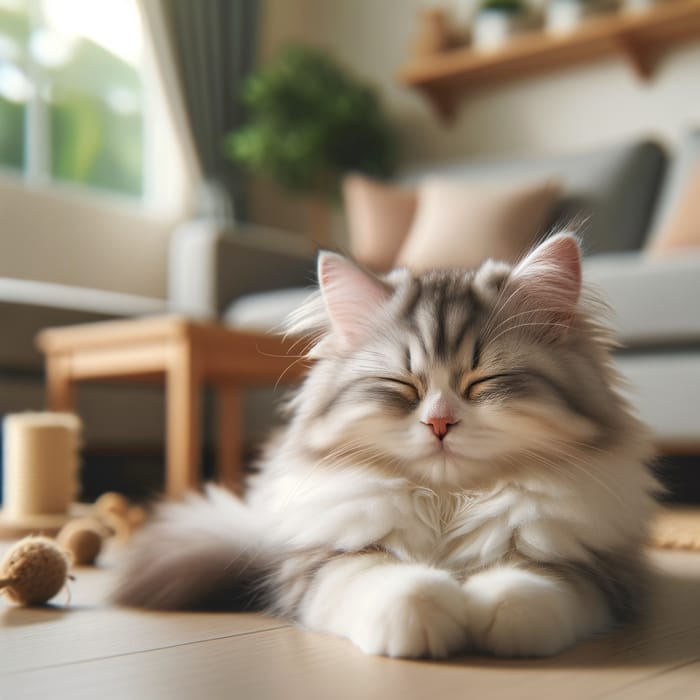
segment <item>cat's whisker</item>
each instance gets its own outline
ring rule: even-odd
[[[554,327],[560,327],[566,330],[570,329],[570,326],[560,322],[546,321],[542,322],[520,323],[505,329],[492,338],[488,338],[484,345],[484,349],[492,344],[505,334],[521,328],[538,326],[551,328]]]
[[[557,307],[545,307],[541,308],[537,308],[519,312],[510,315],[506,318],[502,320],[493,327],[485,328],[482,332],[483,336],[486,337],[491,333],[495,332],[504,325],[519,317],[531,315],[535,316],[542,313],[546,313],[555,312],[559,310]]]
[[[304,362],[304,361],[308,361],[308,357],[305,355],[301,355],[288,366],[280,375],[276,381],[274,385],[274,390],[276,391],[281,383],[289,372],[297,365]]]
[[[301,351],[302,355],[307,355],[310,351],[319,341],[324,336],[320,332],[315,335],[310,337],[308,336],[299,336],[293,341],[289,347],[289,351],[293,350],[302,343],[306,341],[306,344]],[[285,341],[289,338],[290,333],[286,333],[282,336]]]
[[[288,352],[286,353],[269,353],[257,348],[257,354],[263,357],[273,358],[278,359],[303,359],[307,356],[303,354],[292,354]]]

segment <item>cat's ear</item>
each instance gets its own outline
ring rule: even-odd
[[[341,255],[328,252],[320,252],[318,260],[318,278],[323,300],[329,316],[334,334],[343,348],[355,347],[367,334],[371,319],[390,297],[392,291],[378,279],[366,273]]]
[[[511,272],[508,282],[514,301],[526,303],[536,309],[540,309],[556,316],[556,322],[562,327],[570,324],[580,297],[582,280],[581,261],[581,253],[577,237],[568,233],[559,233],[549,238],[532,250]]]

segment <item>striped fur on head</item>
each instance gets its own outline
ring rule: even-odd
[[[316,338],[309,355],[317,361],[306,384],[294,400],[290,440],[313,456],[334,451],[405,474],[430,487],[480,487],[516,468],[523,456],[541,455],[543,465],[567,451],[611,448],[635,433],[637,425],[618,389],[619,381],[610,361],[611,337],[601,321],[601,304],[582,290],[575,239],[560,234],[515,267],[489,261],[478,270],[444,270],[418,275],[399,269],[383,279],[373,278],[338,256],[330,255],[320,262],[321,291],[291,318],[289,332]],[[438,446],[424,423],[438,398],[454,413],[455,423]]]

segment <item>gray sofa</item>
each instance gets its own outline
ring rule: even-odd
[[[700,454],[700,248],[662,257],[653,257],[638,251],[592,256],[585,264],[585,279],[604,293],[615,313],[615,322],[621,347],[617,355],[618,365],[629,381],[631,397],[640,414],[651,427],[660,447],[668,452]],[[672,159],[650,219],[647,241],[660,233],[677,207],[693,170],[700,166],[700,129],[686,135]]]
[[[427,172],[465,180],[552,176],[562,183],[564,192],[551,226],[557,228],[573,224],[582,236],[585,255],[584,274],[587,283],[599,289],[611,304],[620,347],[616,363],[629,381],[628,394],[643,419],[650,425],[657,443],[663,451],[700,453],[700,250],[661,258],[649,257],[643,250],[644,244],[663,227],[682,193],[689,174],[700,161],[700,132],[689,133],[673,158],[668,158],[663,148],[650,140],[568,157],[500,162],[438,165],[405,175],[408,181],[414,181]],[[207,312],[220,315],[229,324],[260,330],[273,328],[309,291],[300,288],[244,295],[235,299],[220,298]],[[210,264],[207,274],[217,274]]]
[[[424,171],[465,179],[552,175],[561,181],[565,190],[551,227],[576,223],[584,238],[586,279],[609,297],[616,313],[620,340],[626,345],[618,355],[619,368],[630,378],[630,393],[642,416],[649,422],[660,445],[670,450],[700,450],[700,254],[653,260],[639,252],[645,241],[659,229],[672,209],[695,162],[700,162],[700,133],[691,133],[670,162],[662,148],[652,141],[640,142],[567,157],[500,162],[438,165],[406,173],[405,180],[416,180]],[[210,222],[196,221],[183,224],[172,236],[169,251],[169,291],[167,301],[70,288],[59,290],[49,285],[28,286],[19,280],[0,280],[0,318],[17,331],[0,346],[0,413],[39,407],[43,400],[40,359],[33,349],[33,335],[42,327],[114,317],[171,312],[258,330],[273,329],[289,311],[296,307],[314,284],[314,251],[298,237],[247,225],[230,232]],[[81,391],[81,410],[86,420],[88,446],[159,444],[162,440],[163,412],[160,391],[96,387]],[[248,404],[247,436],[253,442],[269,425],[270,397]]]

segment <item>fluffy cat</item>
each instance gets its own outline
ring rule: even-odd
[[[610,363],[611,338],[599,321],[601,304],[581,290],[580,251],[575,237],[560,233],[546,240],[514,267],[489,261],[476,270],[444,270],[416,276],[399,269],[380,280],[335,254],[319,257],[319,291],[291,320],[290,331],[314,339],[308,376],[291,403],[289,425],[268,448],[244,502],[214,487],[181,503],[166,504],[134,544],[115,597],[120,603],[159,608],[215,606],[255,608],[291,618],[307,628],[348,638],[367,653],[403,657],[439,657],[469,649],[506,656],[550,655],[629,616],[638,600],[643,571],[641,551],[657,485],[646,465],[651,451],[645,431],[618,392],[618,379]]]

